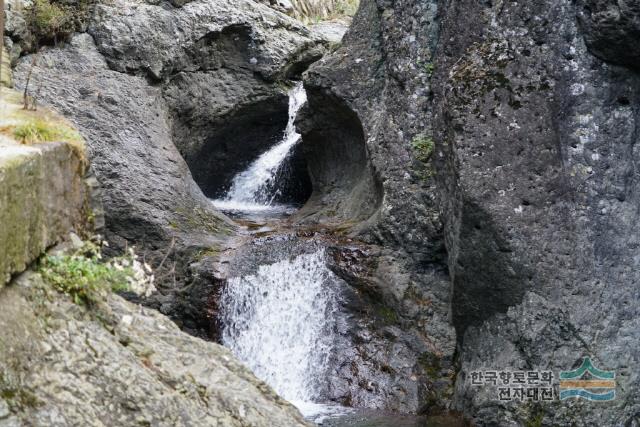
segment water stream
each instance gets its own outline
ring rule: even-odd
[[[326,249],[312,241],[307,247],[300,240],[274,237],[282,246],[261,243],[257,239],[255,247],[237,258],[249,269],[239,268],[227,281],[219,302],[222,343],[227,347],[259,377],[271,386],[281,396],[295,405],[306,418],[314,422],[331,426],[381,427],[398,426],[415,427],[425,425],[421,417],[411,417],[385,414],[378,411],[355,410],[327,403],[329,392],[330,366],[338,348],[345,348],[344,327],[346,319],[341,311],[341,291],[347,285],[328,268]],[[274,219],[273,214],[290,213],[294,208],[275,203],[279,193],[284,167],[294,148],[301,138],[294,126],[296,115],[307,99],[301,83],[290,91],[289,118],[282,140],[262,155],[234,178],[230,189],[222,199],[213,201],[216,207],[244,218]]]
[[[339,279],[327,268],[324,248],[315,252],[280,261],[273,264],[259,266],[256,274],[230,279],[221,298],[221,312],[220,319],[223,325],[222,342],[260,378],[269,384],[282,396],[297,406],[305,416],[316,421],[336,412],[344,412],[343,408],[320,404],[325,393],[329,361],[335,341],[335,325],[338,307],[337,295]]]
[[[338,278],[327,268],[325,250],[318,249],[314,252],[297,255],[282,254],[279,261],[258,266],[254,274],[230,278],[220,301],[221,310],[219,319],[222,325],[222,342],[260,378],[269,384],[283,397],[296,405],[305,416],[318,423],[329,417],[347,412],[345,408],[320,403],[326,392],[326,380],[329,361],[335,341]],[[295,117],[306,101],[306,94],[300,82],[289,93],[288,122],[281,141],[260,156],[244,171],[235,176],[228,192],[222,199],[213,201],[215,206],[225,211],[248,216],[288,213],[295,208],[276,203],[286,164],[295,146],[301,139],[295,128]]]
[[[226,211],[255,212],[288,212],[293,208],[274,203],[279,194],[279,187],[286,162],[290,156],[294,147],[302,138],[295,128],[295,119],[301,107],[305,104],[307,99],[305,91],[301,82],[289,91],[289,101],[288,122],[281,141],[260,156],[244,171],[236,175],[227,194],[221,199],[212,201],[217,208]]]

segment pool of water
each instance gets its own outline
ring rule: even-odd
[[[426,416],[404,415],[372,410],[352,410],[348,413],[343,413],[336,416],[328,416],[318,421],[310,420],[323,427],[468,427],[471,425],[460,416],[456,414],[447,414],[432,416]]]

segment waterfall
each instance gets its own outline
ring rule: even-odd
[[[269,265],[262,265],[254,275],[230,279],[222,295],[220,320],[223,326],[222,342],[260,378],[273,387],[281,396],[297,405],[304,415],[312,417],[338,412],[335,407],[313,404],[321,400],[325,388],[329,360],[335,341],[335,330],[338,304],[336,287],[339,279],[326,267],[325,250],[320,250],[311,254],[306,254]]]
[[[295,119],[301,107],[306,103],[307,97],[301,81],[289,93],[289,101],[288,122],[282,140],[273,147],[264,153],[245,170],[234,177],[230,189],[223,199],[214,201],[214,205],[223,210],[265,210],[273,207],[273,202],[278,193],[277,180],[294,146],[301,140],[301,136],[296,132]]]

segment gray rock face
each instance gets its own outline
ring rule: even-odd
[[[222,255],[223,277],[235,277],[255,274],[259,267],[270,265],[324,249],[327,255],[326,267],[335,274],[324,284],[335,292],[337,299],[336,311],[331,310],[335,320],[332,336],[332,350],[325,367],[325,375],[316,374],[312,379],[318,390],[319,400],[357,408],[377,409],[405,413],[416,413],[420,408],[421,402],[433,398],[433,390],[425,386],[429,373],[440,372],[439,358],[432,356],[433,346],[420,335],[422,323],[429,309],[427,300],[415,300],[422,294],[413,287],[404,295],[392,296],[387,288],[390,281],[395,280],[403,274],[390,257],[385,258],[381,248],[338,238],[330,233],[321,233],[300,229],[295,232],[262,232],[258,237]],[[210,261],[205,259],[198,265],[198,276],[203,277],[212,276]],[[223,293],[226,282],[220,281],[219,292]],[[265,284],[264,292],[269,292],[269,285]],[[404,301],[411,301],[405,306],[399,306]],[[223,310],[217,304],[213,310]],[[267,329],[275,325],[263,325]],[[313,309],[323,310],[321,306]]]
[[[154,266],[161,266],[160,295],[154,296],[148,303],[179,320],[188,330],[204,333],[209,327],[202,314],[209,297],[206,289],[196,296],[175,292],[191,279],[188,266],[204,252],[221,247],[234,228],[230,221],[214,210],[206,196],[216,196],[229,184],[232,176],[249,162],[284,129],[287,109],[286,86],[323,52],[323,42],[294,20],[252,1],[194,1],[175,7],[119,0],[96,5],[86,33],[76,34],[67,44],[42,49],[33,68],[30,87],[40,103],[52,105],[75,123],[86,138],[93,168],[103,187],[107,237],[115,250],[136,244]],[[21,59],[15,70],[17,88],[23,88],[33,60],[29,55]]]
[[[312,67],[304,78],[310,101],[298,121],[315,194],[294,219],[299,225],[318,222],[376,249],[354,269],[348,261],[353,254],[337,253],[334,269],[356,292],[371,289],[375,300],[386,303],[378,317],[394,320],[385,326],[357,316],[349,333],[363,340],[354,357],[377,354],[356,376],[344,364],[336,371],[335,394],[356,405],[430,413],[457,408],[479,425],[636,425],[640,411],[638,275],[638,130],[640,95],[637,48],[638,6],[633,1],[515,2],[364,0],[342,47]],[[282,15],[248,1],[174,3],[177,7],[120,1],[98,6],[87,35],[77,35],[69,46],[43,51],[34,74],[40,97],[74,119],[88,137],[97,175],[105,183],[107,226],[115,243],[144,242],[162,259],[172,238],[179,238],[181,248],[168,263],[196,259],[192,251],[216,245],[229,224],[211,208],[186,168],[211,196],[261,148],[250,142],[255,134],[274,136],[283,123],[268,118],[286,109],[284,81],[301,73],[319,55],[315,37]],[[581,402],[499,402],[491,390],[469,385],[472,370],[567,370],[575,367],[587,355],[600,368],[617,372],[617,398],[613,403],[597,406]],[[167,288],[155,302],[165,313],[180,313],[188,330],[206,329],[197,318],[205,311],[211,279],[178,303]],[[394,348],[383,348],[379,339],[366,342],[372,323]],[[25,58],[17,68],[17,86],[23,85],[31,59]],[[382,392],[366,382],[352,386],[351,379],[381,378]],[[390,354],[398,365],[383,366],[381,354]],[[416,369],[415,387],[407,385],[406,375]]]
[[[323,51],[320,40],[298,22],[247,0],[242,2],[191,2],[178,9],[167,9],[152,5],[125,2],[99,5],[89,29],[99,51],[113,70],[146,77],[153,82],[162,82],[162,94],[167,104],[172,139],[190,167],[195,179],[208,197],[220,196],[229,185],[233,176],[244,168],[281,135],[286,123],[287,109],[286,85],[288,80],[297,76],[312,62],[319,58]]]
[[[308,151],[316,150],[342,168],[332,140],[346,141],[340,150],[352,150],[357,143],[351,130],[361,124],[366,156],[361,169],[368,169],[381,190],[365,212],[373,214],[350,231],[390,249],[395,264],[433,305],[421,328],[445,360],[453,360],[452,340],[458,340],[458,364],[453,406],[481,425],[521,425],[539,419],[550,425],[633,425],[639,412],[638,345],[637,272],[638,173],[637,127],[640,82],[635,63],[635,2],[547,2],[405,1],[389,3],[364,0],[341,49],[312,67],[306,77],[310,109],[300,123]],[[556,373],[576,367],[586,355],[600,368],[618,372],[618,394],[615,402],[604,407],[567,401],[550,404],[500,403],[495,393],[470,385],[468,375],[475,369],[549,369]],[[329,223],[335,211],[342,218],[362,218],[362,210],[327,197],[331,191],[319,191],[311,199],[328,201],[305,207]],[[349,127],[320,114],[335,104],[352,112]],[[357,189],[359,180],[342,180],[331,189],[347,186],[356,202],[372,191]],[[447,404],[447,387],[425,406],[428,411]],[[385,287],[389,294],[400,291],[403,282],[396,273]],[[456,339],[445,333],[449,314],[456,329]],[[445,377],[430,373],[436,383],[447,384]],[[403,307],[416,307],[414,296]]]
[[[483,396],[464,378],[471,370],[483,368],[551,369],[556,373],[576,367],[584,356],[590,356],[599,368],[617,371],[618,393],[615,403],[600,407],[586,405],[578,410],[583,424],[624,425],[639,413],[638,376],[633,369],[640,356],[636,349],[638,316],[636,285],[638,281],[635,225],[638,220],[637,127],[640,76],[629,69],[607,65],[591,54],[575,15],[580,11],[574,5],[545,2],[523,4],[505,3],[491,7],[470,2],[443,10],[442,47],[438,60],[436,107],[440,109],[436,118],[439,167],[443,195],[450,270],[453,287],[453,318],[461,343],[461,369],[457,382],[456,406],[485,423],[493,419],[511,419],[514,425],[535,418],[537,410],[524,404],[503,406]],[[546,421],[561,425],[573,422],[566,404],[541,408]]]
[[[314,65],[304,77],[310,103],[297,124],[303,135],[303,148],[307,151],[314,193],[300,214],[300,221],[312,219],[331,224],[337,224],[349,234],[384,249],[374,252],[358,276],[348,272],[342,276],[356,289],[369,289],[398,327],[388,329],[387,339],[398,344],[387,353],[406,364],[418,367],[413,387],[407,387],[402,398],[386,396],[386,409],[399,409],[393,402],[401,401],[400,410],[434,412],[445,407],[453,392],[455,333],[448,320],[449,290],[441,222],[435,197],[436,185],[431,169],[433,142],[430,138],[430,122],[427,108],[430,100],[429,65],[433,54],[431,37],[437,30],[435,3],[402,1],[384,7],[372,1],[364,1],[343,41],[343,46]],[[376,397],[368,395],[366,389],[356,393],[355,403],[360,406],[376,405]],[[389,377],[397,379],[411,377],[406,370],[392,367]],[[373,341],[361,346],[365,354],[376,347]],[[386,386],[394,381],[381,380]]]
[[[626,65],[640,70],[640,49],[637,42],[640,37],[640,4],[634,0],[615,1],[609,0],[585,0],[579,2],[578,14],[585,40],[589,49],[593,54],[606,61],[616,64]]]
[[[119,243],[118,238],[133,242],[145,242],[162,248],[171,238],[170,222],[178,220],[181,210],[186,217],[196,206],[211,216],[212,225],[223,224],[223,220],[209,209],[208,202],[191,178],[188,167],[172,143],[166,108],[160,89],[148,85],[143,78],[109,70],[104,59],[97,51],[90,35],[78,35],[64,48],[43,50],[32,72],[32,84],[39,88],[40,102],[49,103],[78,126],[88,142],[88,153],[97,176],[103,186],[107,225],[115,243]],[[23,87],[31,64],[31,58],[24,58],[15,70],[17,87]]]
[[[98,307],[87,309],[73,304],[68,297],[54,291],[44,283],[38,274],[28,273],[4,290],[1,296],[0,328],[3,332],[0,342],[0,387],[4,400],[0,400],[0,426],[97,426],[114,425],[125,426],[142,425],[165,426],[304,426],[308,425],[293,406],[279,398],[268,386],[257,379],[223,347],[186,335],[170,320],[155,311],[135,306],[114,295]]]

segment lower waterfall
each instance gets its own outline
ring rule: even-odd
[[[296,405],[304,415],[314,418],[323,413],[336,411],[335,407],[317,404],[322,398],[324,392],[329,360],[336,337],[335,332],[338,305],[336,288],[339,279],[326,267],[324,248],[314,253],[305,254],[269,265],[261,265],[255,274],[229,279],[221,299],[222,342],[260,378],[269,384],[282,396]]]

